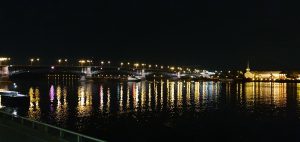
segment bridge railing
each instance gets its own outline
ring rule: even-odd
[[[55,126],[41,122],[33,120],[20,116],[9,113],[8,112],[0,111],[0,116],[3,118],[9,119],[10,120],[27,127],[31,127],[33,129],[41,131],[50,135],[51,136],[55,136],[60,139],[68,141],[77,142],[105,142],[105,141],[92,137],[82,134],[78,133]]]

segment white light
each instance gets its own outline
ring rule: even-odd
[[[17,111],[15,109],[12,113],[12,115],[17,116]]]

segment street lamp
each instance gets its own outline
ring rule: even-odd
[[[85,60],[79,60],[80,65],[83,66],[83,64],[87,63],[86,62]]]
[[[31,58],[30,61],[31,67],[35,61],[38,62],[40,61],[40,58]]]
[[[170,67],[171,70],[174,71],[175,67]]]
[[[68,59],[64,59],[64,60],[66,67],[68,63]]]
[[[34,59],[32,58],[30,59],[31,67],[33,65]]]
[[[139,65],[140,64],[136,63],[134,65],[135,68],[139,67]]]
[[[91,65],[92,61],[93,60],[89,60],[85,61],[90,64],[88,65]]]
[[[68,59],[58,59],[57,61],[59,65],[63,64],[67,65]]]
[[[60,58],[58,61],[59,66],[61,64],[62,60]]]

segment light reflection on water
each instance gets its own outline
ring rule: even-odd
[[[300,108],[300,84],[294,83],[280,83],[260,82],[238,83],[206,82],[194,82],[174,81],[164,80],[166,81],[120,82],[113,82],[99,83],[87,82],[63,84],[32,85],[23,90],[18,91],[28,92],[29,97],[28,110],[24,113],[21,112],[17,114],[23,114],[30,118],[43,121],[81,131],[87,128],[91,130],[102,127],[105,122],[105,118],[110,115],[121,116],[125,114],[146,114],[151,111],[154,114],[161,114],[165,112],[168,114],[175,114],[179,116],[184,112],[191,113],[205,113],[208,111],[212,112],[217,110],[221,110],[227,107],[250,112],[256,111],[269,112],[281,111],[284,112],[294,110],[297,118],[299,116]],[[0,98],[0,101],[4,100]]]
[[[90,117],[94,109],[98,113],[122,113],[133,112],[156,111],[165,111],[192,110],[197,112],[208,109],[218,109],[218,103],[225,100],[218,100],[223,94],[227,97],[236,97],[240,105],[245,105],[246,108],[253,109],[256,107],[267,106],[271,108],[286,107],[287,103],[287,83],[257,83],[234,84],[215,82],[184,82],[162,81],[160,82],[125,82],[113,84],[112,86],[104,84],[82,83],[78,85],[76,94],[68,94],[68,86],[50,85],[49,94],[50,113],[55,114],[57,121],[64,121],[68,115],[68,107],[74,107],[69,105],[68,101],[76,99],[78,100],[76,105],[77,113],[77,117]],[[30,101],[28,113],[28,117],[36,119],[39,119],[42,110],[47,108],[40,108],[40,95],[39,88],[29,87],[29,93]],[[300,85],[297,83],[297,95],[299,99],[300,93]],[[92,89],[96,87],[98,89]],[[236,88],[236,90],[231,89]]]
[[[36,88],[30,87],[28,95],[29,95],[30,99],[30,104],[28,112],[28,117],[32,119],[40,119],[41,114],[40,103],[40,95],[39,88]]]

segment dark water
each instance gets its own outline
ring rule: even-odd
[[[66,80],[64,81],[22,81],[16,82],[18,86],[16,90],[29,95],[29,99],[18,100],[17,104],[6,100],[2,97],[1,102],[4,106],[17,108],[17,114],[33,119],[45,122],[106,140],[111,141],[197,141],[203,140],[220,141],[271,141],[275,140],[292,141],[299,141],[300,125],[299,120],[300,112],[300,84],[294,83],[233,83],[211,82],[199,82],[165,81],[125,82],[110,81],[101,83],[89,82],[78,82],[74,80]],[[2,86],[10,88],[11,84],[7,86],[3,85]]]

